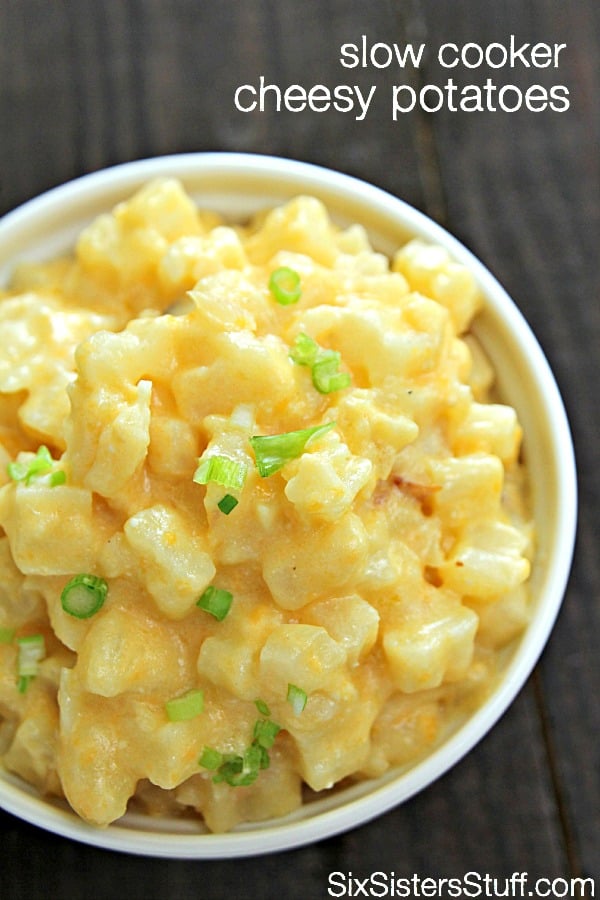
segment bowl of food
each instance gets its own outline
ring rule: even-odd
[[[467,753],[501,716],[531,673],[552,628],[568,578],[575,533],[576,484],[572,445],[561,398],[546,359],[517,307],[483,265],[445,230],[405,203],[362,181],[308,164],[253,155],[208,153],[165,157],[117,166],[59,187],[6,215],[0,227],[0,806],[31,823],[82,842],[126,852],[184,858],[240,857],[300,846],[364,823],[425,788]]]

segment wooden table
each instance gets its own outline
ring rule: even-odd
[[[307,848],[257,859],[209,862],[140,859],[78,845],[0,813],[0,897],[5,898],[139,898],[326,897],[330,871],[458,877],[469,871],[500,876],[518,872],[549,877],[600,876],[600,652],[600,553],[599,387],[600,301],[599,291],[600,5],[596,0],[371,0],[171,0],[0,0],[0,212],[5,212],[43,190],[91,170],[137,158],[182,151],[227,150],[275,154],[326,165],[377,184],[438,219],[483,259],[509,290],[536,333],[554,369],[570,417],[578,459],[581,499],[579,539],[572,576],[558,624],[536,671],[505,717],[469,756],[423,794],[362,828]],[[391,116],[394,85],[444,85],[451,76],[459,89],[490,77],[498,85],[568,87],[569,110],[508,112],[414,111]],[[257,85],[261,74],[265,83],[377,86],[365,120],[347,112],[237,111],[233,92],[243,82]],[[436,53],[441,43],[507,44],[513,34],[517,42],[564,44],[556,67],[527,68],[517,56],[514,68],[441,68]],[[340,45],[363,41],[375,42],[428,44],[419,69],[384,66],[385,50],[374,56],[380,67],[345,69],[340,62]],[[504,103],[516,102],[516,93],[507,91]]]

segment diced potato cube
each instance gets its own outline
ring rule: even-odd
[[[159,475],[174,478],[180,478],[188,476],[194,469],[197,457],[197,439],[189,424],[176,416],[160,415],[152,415],[149,428],[150,444],[148,448],[148,463],[150,470]]]
[[[354,594],[345,597],[333,598],[316,602],[306,609],[304,616],[305,620],[312,624],[323,626],[331,637],[345,649],[349,665],[353,665],[369,653],[377,639],[379,624],[379,615],[376,609],[358,595]]]
[[[200,422],[210,414],[228,415],[231,411],[231,398],[236,397],[236,403],[254,405],[260,408],[263,415],[268,418],[283,414],[293,397],[295,388],[294,371],[289,359],[287,346],[278,338],[270,335],[260,339],[247,330],[220,334],[215,338],[214,359],[211,365],[201,365],[183,370],[175,375],[172,386],[179,411],[186,420],[192,423]]]
[[[141,577],[158,608],[169,618],[181,618],[191,610],[201,593],[209,584],[215,573],[214,564],[199,539],[180,514],[167,506],[159,504],[141,511],[128,519],[123,528],[128,542],[138,557]]]
[[[524,585],[520,586],[491,603],[485,598],[469,598],[468,603],[476,612],[480,621],[477,637],[478,641],[484,646],[497,649],[505,646],[520,634],[530,621],[532,612],[528,592]]]
[[[157,689],[176,682],[182,671],[182,646],[169,631],[146,616],[133,611],[113,607],[94,618],[79,650],[77,668],[82,686],[87,691],[105,697],[112,697],[131,691],[150,694]]]
[[[375,697],[366,694],[362,696],[356,692],[350,691],[336,700],[320,694],[310,697],[306,709],[287,726],[293,736],[298,753],[302,777],[313,790],[326,790],[342,779],[361,769],[368,759],[371,747],[370,735],[372,725],[379,707]],[[311,720],[310,727],[306,727],[304,721],[310,716]]]
[[[475,402],[470,405],[466,416],[452,428],[452,444],[454,453],[461,455],[481,452],[496,455],[507,465],[516,461],[520,446],[522,431],[513,408],[502,404],[480,403]]]
[[[99,437],[95,461],[85,477],[86,486],[106,497],[111,497],[118,494],[141,465],[145,459],[150,438],[150,403],[152,386],[150,381],[142,380],[138,384],[131,401],[115,404],[115,416],[102,430]]]
[[[259,647],[252,643],[242,642],[234,637],[229,638],[221,635],[208,637],[203,641],[197,663],[198,672],[214,684],[224,688],[233,695],[252,701],[258,694],[258,659]]]
[[[386,479],[389,475],[396,456],[406,445],[413,442],[418,437],[419,427],[411,418],[402,414],[392,415],[378,407],[376,398],[372,390],[364,389],[354,389],[347,392],[340,399],[334,414],[335,419],[342,430],[349,447],[353,453],[371,459],[375,473],[379,479]]]
[[[404,274],[413,290],[419,291],[448,308],[451,313],[457,333],[465,331],[481,304],[481,299],[474,277],[467,267],[452,260],[447,250],[439,246],[426,243],[418,239],[411,240],[394,256],[392,268]]]
[[[384,634],[383,647],[394,681],[401,690],[407,693],[434,688],[447,681],[453,681],[463,677],[471,661],[478,622],[478,616],[470,609],[457,605],[453,611],[439,618],[429,621],[418,620],[394,627]]]
[[[287,480],[285,494],[299,512],[317,516],[329,521],[335,521],[349,510],[356,496],[370,482],[373,466],[369,459],[351,454],[347,446],[330,436],[330,441],[323,442],[324,446],[311,452],[304,452],[300,458],[285,467],[284,476]]]
[[[347,655],[342,645],[333,639],[323,627],[305,624],[284,624],[275,628],[265,642],[260,654],[260,676],[266,688],[285,696],[289,683],[293,683],[308,693],[315,690],[327,690],[332,683],[332,679],[346,665]]]
[[[27,485],[19,483],[15,486],[6,485],[0,498],[0,522],[9,538],[12,556],[19,569],[25,574],[58,575],[93,570],[98,551],[104,538],[103,528],[93,517],[92,496],[89,490],[65,484],[51,487],[33,484]]]
[[[59,696],[60,717],[59,772],[65,794],[72,807],[87,821],[101,826],[106,825],[122,816],[142,774],[138,769],[144,754],[138,757],[137,748],[132,749],[127,721],[130,710],[121,698],[116,701],[88,694],[82,687],[76,669],[64,669],[62,675]]]
[[[494,520],[474,520],[462,532],[446,562],[438,568],[445,585],[460,594],[483,598],[492,598],[514,589],[528,577],[530,570],[530,562],[522,555],[527,547],[527,539],[522,532],[510,525]]]
[[[192,288],[203,277],[224,270],[237,270],[243,268],[247,261],[243,247],[237,233],[231,228],[222,226],[214,228],[207,236],[186,235],[177,239],[170,247],[159,264],[158,274],[164,288],[172,293],[186,291]]]
[[[37,689],[29,699],[26,717],[18,726],[11,744],[3,759],[3,765],[10,771],[14,772],[39,789],[41,793],[53,793],[60,796],[62,792],[56,769],[56,762],[58,735],[58,710],[55,698],[49,690]]]
[[[332,227],[327,210],[321,201],[313,197],[304,196],[293,199],[286,204],[269,211],[262,221],[260,231],[248,238],[246,249],[248,256],[253,263],[258,264],[268,263],[278,251],[285,250],[308,255],[320,263],[329,266],[333,264],[339,252],[337,247],[335,231]]]
[[[351,512],[334,524],[325,524],[320,527],[309,527],[278,535],[277,541],[265,544],[263,555],[263,576],[277,604],[284,609],[297,609],[312,601],[332,593],[338,593],[340,588],[355,579],[364,566],[368,548],[368,539],[365,528],[360,518]]]
[[[504,471],[501,461],[498,457],[482,453],[478,453],[458,458],[434,459],[428,462],[427,468],[431,484],[438,485],[442,488],[432,495],[433,508],[446,522],[460,524],[487,514],[496,514],[499,508],[504,476]]]

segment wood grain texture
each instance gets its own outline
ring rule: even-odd
[[[594,0],[564,4],[554,0],[373,0],[251,0],[247,2],[196,0],[0,0],[0,213],[52,186],[104,166],[153,155],[194,150],[232,150],[276,154],[323,164],[378,184],[440,220],[481,257],[508,289],[535,330],[555,370],[571,421],[579,463],[581,506],[578,549],[563,612],[536,673],[499,724],[473,752],[427,791],[368,825],[310,847],[257,860],[212,863],[137,859],[73,844],[0,813],[0,895],[4,898],[141,898],[326,897],[329,871],[459,876],[471,870],[506,876],[517,870],[545,876],[600,875],[600,710],[595,696],[599,687],[600,571],[597,548],[600,525],[599,429],[597,403],[600,304],[598,274],[600,187],[599,181],[600,5]],[[338,61],[340,45],[366,34],[371,41],[490,42],[514,33],[522,40],[568,43],[561,69],[536,73],[535,82],[569,84],[572,107],[566,114],[410,113],[393,123],[388,102],[393,83],[443,83],[447,77],[430,53],[420,72],[343,70]],[[377,84],[376,102],[364,123],[342,113],[237,113],[231,99],[236,86],[261,76],[276,84]],[[531,72],[514,70],[509,79],[524,86],[532,82]]]

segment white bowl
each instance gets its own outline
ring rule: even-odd
[[[33,789],[8,773],[0,772],[0,805],[10,812],[45,829],[96,846],[145,855],[181,858],[217,858],[255,855],[305,845],[364,823],[416,794],[449,769],[483,737],[505,711],[527,679],[545,645],[561,603],[570,568],[576,527],[576,477],[573,450],[565,411],[549,365],[521,313],[490,272],[444,229],[400,200],[359,180],[309,164],[258,155],[209,153],[170,156],[124,164],[86,176],[44,194],[5,216],[0,223],[0,286],[17,260],[45,259],[70,249],[78,233],[88,222],[156,176],[176,175],[199,204],[237,219],[303,192],[320,197],[341,225],[359,222],[366,226],[377,249],[389,253],[412,235],[443,245],[475,274],[486,302],[474,329],[495,366],[503,399],[516,408],[524,430],[524,448],[527,459],[536,463],[529,468],[537,533],[537,552],[531,580],[535,612],[495,691],[477,712],[433,753],[410,769],[334,792],[303,806],[285,819],[249,825],[223,835],[199,834],[197,825],[127,815],[124,819],[103,830],[87,826],[64,805],[38,796]]]

